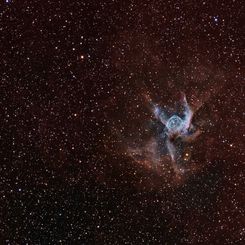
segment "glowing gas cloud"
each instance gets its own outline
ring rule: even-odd
[[[182,94],[181,100],[178,103],[180,108],[174,108],[176,107],[169,108],[165,106],[161,106],[153,102],[149,97],[145,97],[152,116],[151,125],[151,133],[149,139],[143,141],[144,143],[140,145],[138,144],[128,147],[128,153],[135,161],[148,168],[158,171],[161,175],[168,173],[172,169],[175,174],[182,175],[193,169],[191,155],[192,149],[191,143],[200,135],[201,131],[192,121],[195,112],[191,107],[187,101],[186,95]]]

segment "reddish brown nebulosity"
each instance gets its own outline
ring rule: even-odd
[[[244,2],[240,0],[212,1],[157,1],[131,0],[95,1],[41,0],[29,1],[12,0],[2,2],[0,9],[1,98],[0,157],[0,244],[205,244],[244,244],[245,240],[244,154]],[[151,121],[155,121],[151,111],[150,100],[162,107],[167,106],[173,114],[184,93],[194,112],[193,124],[200,128],[200,135],[184,150],[184,172],[178,172],[167,154],[158,158],[153,154],[157,132],[151,129]]]

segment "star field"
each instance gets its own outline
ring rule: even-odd
[[[244,147],[244,2],[239,0],[215,1],[138,1],[76,1],[4,0],[0,5],[1,98],[0,103],[1,122],[0,133],[0,244],[245,244]],[[159,136],[161,131],[151,110],[151,102],[167,110],[173,116],[183,93],[194,112],[193,127],[198,128],[198,136],[183,149],[182,171],[177,172],[168,151],[156,156],[156,147],[165,147]]]

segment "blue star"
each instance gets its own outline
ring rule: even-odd
[[[216,23],[218,22],[218,16],[214,16],[213,18]]]

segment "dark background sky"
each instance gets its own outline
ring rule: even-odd
[[[0,173],[0,238],[1,244],[201,244],[244,244],[245,239],[244,194],[244,12],[244,2],[239,0],[215,1],[67,1],[30,1],[6,0],[1,2],[0,9],[1,98],[0,103],[1,122]],[[201,170],[176,186],[167,181],[173,176],[159,176],[137,164],[124,154],[125,139],[136,134],[143,139],[141,130],[146,121],[148,112],[144,105],[142,94],[149,92],[157,103],[173,104],[182,90],[193,105],[203,101],[204,105],[198,115],[209,124],[195,148],[194,156]]]

